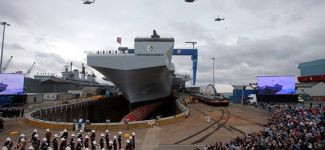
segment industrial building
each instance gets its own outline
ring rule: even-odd
[[[301,82],[296,84],[297,88],[297,94],[301,94],[308,95],[312,97],[312,100],[325,100],[325,59],[320,59],[318,60],[310,61],[301,63],[298,65],[298,69],[300,69],[300,77],[298,77],[298,81]]]
[[[40,93],[29,93],[27,94],[26,95],[26,104],[30,104],[41,103],[43,102],[43,97],[44,95]]]
[[[243,97],[247,97],[251,94],[255,94],[258,92],[249,85],[232,85],[234,89],[233,90],[233,96],[230,96],[229,98],[232,103],[241,103]]]
[[[300,77],[298,77],[298,81],[303,83],[304,82],[325,82],[325,59],[318,59],[320,60],[316,60],[307,62],[300,63],[298,66],[298,69],[300,69]]]
[[[325,83],[321,82],[311,82],[309,83],[298,83],[296,84],[297,88],[297,94],[307,94],[312,97],[313,100],[325,100]]]

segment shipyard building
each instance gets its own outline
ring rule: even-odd
[[[297,68],[300,69],[300,75],[298,78],[299,83],[297,85],[297,94],[305,94],[311,96],[312,100],[325,100],[325,59],[321,59],[317,60],[300,63]]]

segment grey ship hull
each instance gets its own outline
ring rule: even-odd
[[[123,94],[130,103],[134,103],[147,101],[154,100],[161,98],[167,97],[171,94],[171,90],[173,78],[173,72],[170,72],[166,66],[159,66],[157,67],[144,68],[129,70],[122,70],[114,69],[99,67],[92,67],[94,68],[105,76],[105,77],[111,81],[121,90]]]

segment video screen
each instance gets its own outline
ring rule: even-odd
[[[293,76],[257,76],[258,90],[258,94],[261,95],[270,95],[291,94],[295,94],[295,77]]]
[[[23,94],[24,82],[24,76],[21,74],[0,74],[0,95],[10,95]]]

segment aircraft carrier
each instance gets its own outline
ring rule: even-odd
[[[95,74],[93,73],[90,74],[85,71],[85,67],[82,63],[82,72],[77,69],[73,69],[72,66],[72,62],[68,65],[64,66],[64,71],[61,72],[61,76],[49,73],[38,73],[33,77],[35,78],[25,77],[24,82],[24,92],[27,93],[58,93],[67,92],[70,90],[80,90],[84,88],[85,87],[97,87],[101,89],[113,89],[113,86],[106,84],[97,83]]]
[[[121,46],[118,51],[100,52],[98,50],[97,54],[88,54],[87,59],[87,65],[92,67],[104,75],[106,80],[110,81],[116,85],[121,91],[125,97],[130,103],[134,103],[151,101],[168,97],[171,93],[175,69],[174,64],[171,63],[174,44],[174,38],[161,38],[155,31],[151,37],[135,38],[134,49],[129,49]]]

